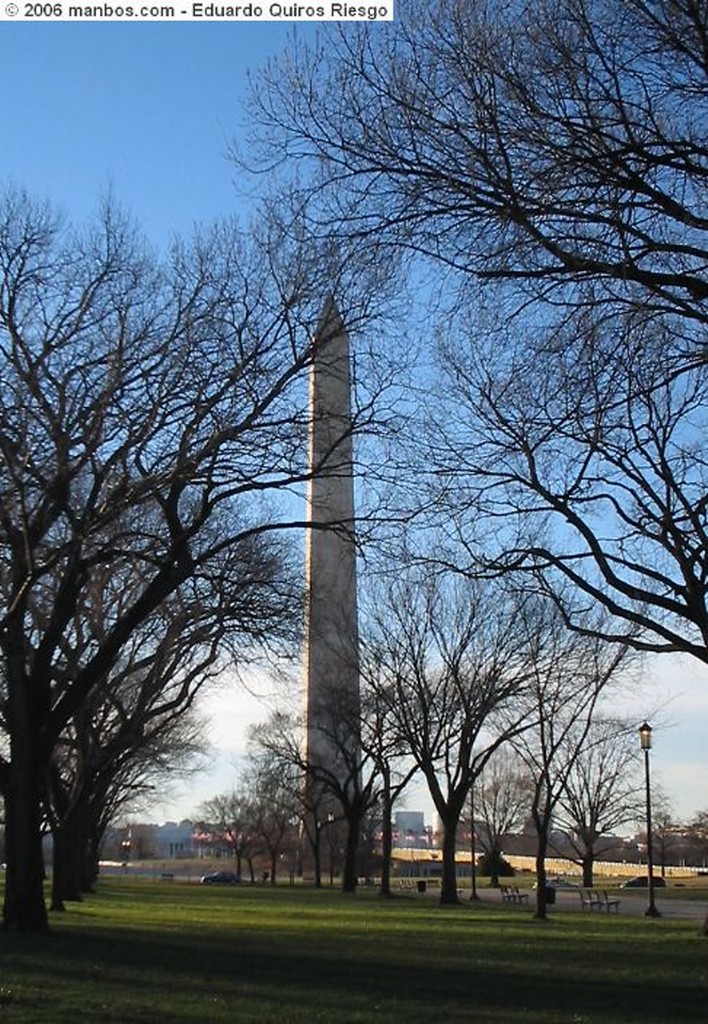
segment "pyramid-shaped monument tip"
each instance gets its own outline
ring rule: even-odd
[[[316,338],[321,341],[325,341],[332,337],[336,337],[345,331],[344,323],[338,306],[333,296],[329,295],[325,301],[316,334]]]

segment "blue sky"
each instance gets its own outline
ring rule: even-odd
[[[54,203],[76,221],[88,217],[109,188],[154,244],[164,246],[173,233],[188,234],[193,225],[236,212],[247,217],[249,206],[236,169],[226,156],[230,141],[237,139],[245,119],[241,105],[247,89],[247,74],[290,43],[294,29],[290,24],[222,23],[4,24],[0,28],[0,93],[3,103],[0,184],[12,183]],[[662,658],[650,667],[651,687],[632,704],[638,719],[666,703],[666,727],[656,728],[653,765],[657,782],[665,788],[680,816],[708,806],[708,769],[705,755],[708,726],[708,669],[694,661]],[[214,722],[212,737],[218,752],[214,769],[158,809],[162,817],[192,814],[205,797],[229,788],[234,775],[233,760],[243,748],[246,724],[264,715],[256,703],[231,686],[210,701]],[[299,24],[296,30],[301,39],[314,31],[313,25]]]
[[[149,241],[162,248],[173,234],[189,234],[192,227],[235,212],[247,219],[250,209],[226,151],[245,123],[242,104],[247,88],[247,74],[291,42],[294,29],[301,40],[315,29],[312,25],[262,24],[4,24],[0,25],[0,94],[3,98],[2,143],[0,147],[0,188],[8,183],[27,188],[35,197],[48,199],[76,222],[88,218],[109,189],[122,207],[137,220]],[[156,809],[157,817],[177,817],[194,813],[203,799],[231,788],[235,772],[232,764],[244,746],[247,725],[266,716],[262,707],[233,681],[206,703],[213,720],[210,737],[215,747],[214,768],[178,790],[175,798]]]
[[[160,246],[174,233],[188,234],[192,226],[235,211],[247,212],[247,205],[235,184],[238,173],[226,155],[229,143],[238,136],[244,118],[241,104],[247,88],[247,74],[288,44],[294,30],[301,38],[314,29],[309,25],[237,23],[231,24],[4,24],[0,30],[0,87],[3,100],[3,137],[0,159],[0,181],[26,186],[33,194],[53,200],[74,219],[86,218],[109,188],[122,206],[135,217],[149,239]]]

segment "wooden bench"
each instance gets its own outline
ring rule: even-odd
[[[162,872],[161,875],[161,881],[166,882],[174,882],[174,874],[170,872]]]

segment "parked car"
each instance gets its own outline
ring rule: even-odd
[[[551,877],[547,879],[547,886],[559,889],[566,889],[577,890],[581,887],[577,883],[570,881],[563,877]],[[534,891],[537,887],[537,881],[533,885]]]
[[[219,871],[206,874],[199,879],[202,885],[234,885],[240,883],[240,879],[238,875],[232,872],[226,871]]]
[[[635,876],[620,884],[621,888],[648,888],[648,876],[643,875],[641,876]],[[653,887],[665,887],[666,884],[665,879],[659,876],[653,878]]]

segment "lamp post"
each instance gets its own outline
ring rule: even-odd
[[[644,754],[645,766],[646,812],[647,844],[647,857],[649,904],[644,916],[659,917],[662,916],[655,905],[654,898],[653,853],[652,838],[651,799],[649,754],[651,747],[651,726],[645,721],[640,727],[639,732],[641,748]]]
[[[473,901],[478,899],[476,879],[476,847],[475,826],[474,803],[474,781],[470,787],[470,834],[471,876],[471,889],[470,900]]]

